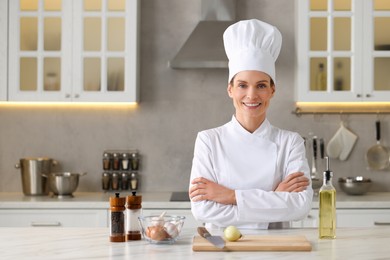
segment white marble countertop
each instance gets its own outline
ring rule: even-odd
[[[12,209],[35,208],[44,208],[48,209],[52,208],[63,209],[70,208],[75,209],[79,208],[96,209],[109,209],[109,197],[114,197],[116,193],[110,192],[111,193],[97,192],[76,192],[73,197],[69,197],[59,198],[51,195],[47,196],[26,196],[21,193],[15,192],[1,193],[0,191],[0,209]],[[190,209],[190,202],[184,201],[178,201],[170,202],[171,192],[155,192],[151,193],[141,193],[136,195],[142,195],[142,207],[152,209]],[[129,191],[128,193],[120,193],[121,197],[132,195]]]
[[[293,229],[250,231],[253,233],[267,235],[305,235],[312,245],[312,251],[306,252],[192,252],[192,238],[195,233],[194,229],[185,229],[176,243],[172,245],[153,245],[144,240],[119,243],[109,242],[109,228],[34,228],[0,228],[0,239],[1,243],[0,250],[1,259],[94,259],[214,259],[293,259],[324,259],[328,260],[337,259],[389,259],[390,227],[360,228],[345,228],[337,230],[337,238],[333,240],[318,240],[318,229]],[[215,235],[217,231],[210,231]]]
[[[75,193],[73,198],[64,198],[60,199],[52,196],[25,196],[21,193],[15,192],[0,192],[0,209],[12,209],[35,208],[56,208],[60,209],[69,208],[107,209],[109,206],[109,197],[114,195],[114,193],[92,192],[79,192]],[[385,209],[390,209],[390,192],[373,192],[360,196],[353,196],[347,195],[339,191],[336,196],[336,208],[344,208]],[[147,192],[138,194],[143,196],[143,200],[142,204],[143,208],[156,209],[190,209],[190,202],[186,201],[177,201],[173,202],[169,201],[171,194],[170,192]],[[312,205],[314,209],[318,208],[318,198],[314,197]],[[131,193],[121,193],[121,196],[131,195]]]

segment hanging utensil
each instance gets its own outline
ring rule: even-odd
[[[323,138],[320,138],[320,158],[323,159],[324,159],[325,155],[324,140]]]
[[[317,170],[317,161],[316,163],[317,157],[317,138],[315,135],[312,140],[312,149],[313,153],[312,156],[312,175],[316,176]]]
[[[366,159],[370,169],[377,170],[382,170],[388,168],[390,164],[390,155],[388,149],[380,144],[381,135],[380,122],[378,119],[376,122],[376,136],[377,144],[373,146],[367,151],[366,155]]]
[[[317,195],[318,192],[316,191],[322,186],[322,182],[317,176],[317,137],[315,136],[313,136],[312,141],[312,162],[311,177],[312,187],[315,192],[314,194]]]

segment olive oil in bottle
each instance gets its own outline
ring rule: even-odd
[[[323,185],[320,189],[319,194],[319,239],[334,239],[336,236],[336,191],[332,183],[333,172],[329,170],[329,159],[330,158],[326,157],[327,170],[324,172]]]

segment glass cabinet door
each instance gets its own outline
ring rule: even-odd
[[[302,74],[298,84],[308,85],[307,90],[299,90],[300,101],[346,101],[355,100],[360,90],[352,87],[353,75],[359,75],[359,68],[353,64],[356,59],[356,52],[360,51],[362,45],[357,44],[360,35],[353,33],[354,29],[359,26],[352,0],[305,0],[301,2],[300,8],[305,8],[307,12],[306,18],[305,18],[307,38],[306,50],[300,49],[307,54],[305,60],[298,62],[305,67],[306,75]]]
[[[10,55],[9,62],[9,100],[16,101],[112,101],[137,102],[137,43],[138,1],[114,0],[17,0],[10,3],[9,44]]]
[[[81,100],[90,100],[101,101],[112,100],[128,102],[137,100],[137,70],[136,66],[137,60],[137,27],[134,18],[137,18],[137,1],[115,0],[85,0],[76,2],[75,10],[78,27],[74,29],[75,35],[73,43],[75,50],[73,57],[75,61],[73,74],[75,75],[73,83],[75,90],[79,95]]]
[[[4,40],[0,40],[0,101],[6,101],[7,99],[7,88],[8,70],[7,66],[8,52],[8,43],[7,41],[3,39]],[[8,33],[8,21],[7,23],[8,17],[8,5],[7,1],[0,1],[0,35],[7,35]]]
[[[390,1],[386,0],[374,0],[372,4],[370,5],[372,14],[368,23],[373,28],[369,50],[366,59],[373,69],[373,73],[368,75],[372,76],[368,79],[370,88],[367,91],[366,96],[369,98],[373,98],[377,99],[381,98],[380,101],[389,101],[390,85],[390,30],[389,32],[390,24]]]
[[[390,0],[369,0],[365,1],[353,0],[298,0],[298,59],[298,97],[297,101],[317,102],[338,101],[346,102],[355,101],[389,101],[390,79],[390,35],[386,29],[390,27]]]
[[[41,101],[64,100],[67,94],[70,99],[70,94],[71,82],[69,77],[71,64],[71,50],[70,37],[71,29],[67,25],[71,20],[71,6],[68,1],[56,0],[22,0],[18,1],[10,1],[9,38],[9,48],[10,52],[9,61],[9,100],[16,101]]]

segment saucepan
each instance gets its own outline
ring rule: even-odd
[[[381,133],[380,126],[380,122],[378,119],[376,122],[376,136],[377,144],[373,146],[367,151],[366,158],[369,168],[375,170],[383,170],[389,167],[390,163],[390,154],[387,148],[386,147],[381,145],[380,143]]]
[[[73,193],[77,189],[79,181],[79,177],[87,174],[86,172],[82,173],[68,172],[55,172],[45,175],[48,178],[49,188],[54,194],[54,195],[60,197],[58,198],[65,197],[73,197]]]

